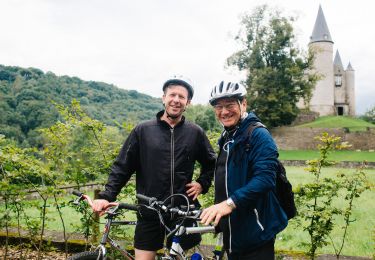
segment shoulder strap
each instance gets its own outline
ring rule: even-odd
[[[265,125],[260,122],[254,122],[250,124],[247,129],[247,133],[248,141],[246,145],[246,151],[249,151],[251,147],[250,145],[251,141],[252,133],[256,128],[261,128],[259,127],[265,128],[267,129]]]
[[[255,122],[251,124],[250,124],[247,129],[247,133],[250,138],[252,134],[252,133],[255,129],[260,127],[268,129],[267,128],[264,124],[263,124],[260,122]]]

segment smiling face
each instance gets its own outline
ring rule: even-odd
[[[241,113],[245,112],[247,104],[245,99],[239,104],[238,100],[234,98],[224,98],[217,101],[216,105],[214,105],[214,108],[217,119],[222,123],[225,128],[231,128],[237,125],[239,122],[241,118]]]
[[[179,85],[171,85],[166,88],[164,94],[162,98],[166,113],[170,116],[174,118],[176,118],[180,117],[185,110],[190,101],[188,98],[188,93],[187,89],[183,86]]]

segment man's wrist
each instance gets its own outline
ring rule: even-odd
[[[199,185],[200,183],[201,189],[201,194],[203,194],[207,193],[207,191],[206,187],[205,187],[200,179],[197,179],[196,181]]]
[[[233,211],[236,207],[236,206],[234,202],[231,198],[228,198],[226,201],[226,205],[228,205]]]

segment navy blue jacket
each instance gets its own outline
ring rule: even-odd
[[[264,244],[274,238],[276,234],[284,229],[288,225],[287,216],[279,204],[275,194],[276,176],[276,169],[278,153],[276,145],[267,129],[263,128],[255,128],[250,139],[248,133],[248,128],[251,123],[259,120],[253,113],[249,113],[249,115],[243,120],[234,134],[232,139],[224,144],[222,137],[219,141],[219,146],[229,150],[228,154],[226,174],[226,187],[228,196],[234,201],[236,208],[229,216],[230,246],[229,250],[232,252],[245,252],[256,248]]]

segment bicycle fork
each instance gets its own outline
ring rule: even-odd
[[[178,230],[172,239],[172,243],[170,251],[170,255],[174,258],[172,259],[186,259],[185,253],[180,244],[180,239],[182,234],[184,234],[185,230],[184,231],[185,227],[181,226],[180,226]]]

